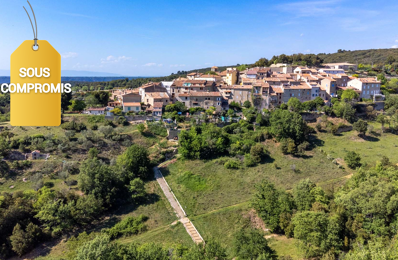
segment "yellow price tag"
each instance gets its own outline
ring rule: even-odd
[[[61,56],[46,40],[37,40],[38,47],[37,51],[33,49],[35,42],[34,40],[27,40],[21,44],[17,50],[11,56],[11,66],[10,85],[19,83],[21,85],[31,83],[38,83],[42,85],[46,83],[56,85],[61,83]],[[16,126],[59,126],[61,122],[61,93],[40,93],[40,91],[31,90],[30,93],[19,93],[15,92],[10,94],[10,109],[11,125]],[[45,77],[43,70],[49,68],[49,77]],[[21,68],[28,70],[28,73],[21,73]]]

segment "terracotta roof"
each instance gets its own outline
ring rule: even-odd
[[[139,95],[138,90],[136,91],[138,92],[133,92],[126,94],[122,95],[122,97],[132,95]]]
[[[248,75],[257,75],[257,70],[249,70],[245,73]]]
[[[256,81],[256,79],[248,78],[242,78],[242,82],[247,82],[251,83]]]
[[[140,88],[146,88],[154,86],[160,86],[161,84],[162,83],[157,83],[149,82],[151,83],[147,83],[141,86]]]
[[[227,70],[223,71],[217,75],[221,76],[226,76],[227,75],[227,71],[225,71]]]
[[[123,106],[135,106],[133,107],[137,106],[141,106],[142,105],[138,102],[125,102],[124,101]]]
[[[226,89],[248,89],[248,90],[252,89],[252,85],[231,85],[233,86],[228,86],[224,88]],[[222,88],[223,90],[223,87]]]
[[[145,94],[149,97],[156,98],[169,98],[169,95],[165,92],[151,92],[153,93],[149,93]]]
[[[217,97],[221,96],[221,93],[219,92],[198,92],[192,91],[194,92],[179,94],[180,97],[188,97],[192,96],[193,97],[199,97],[203,96],[204,97],[209,96],[213,96]]]
[[[187,74],[187,76],[195,76],[197,73],[194,72],[192,73]]]
[[[309,85],[305,83],[301,83],[303,84],[298,85],[284,86],[284,88],[289,89],[309,89],[313,88]]]
[[[369,77],[371,78],[358,78],[358,80],[359,80],[363,83],[381,83],[381,81],[379,81],[375,78],[373,77]]]
[[[201,75],[201,76],[197,78],[214,78],[212,79],[220,78],[220,76],[218,75],[213,75],[203,74],[205,75]]]
[[[161,102],[154,102],[154,103],[153,107],[156,108],[154,107],[158,107],[162,108],[163,107],[163,103]]]
[[[273,92],[278,93],[283,93],[284,92],[282,88],[277,86],[273,86],[272,89]]]

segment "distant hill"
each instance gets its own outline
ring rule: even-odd
[[[347,62],[357,64],[361,63],[368,64],[386,64],[387,58],[392,55],[398,63],[398,48],[391,48],[389,49],[373,49],[365,50],[345,51],[343,50],[336,53],[326,54],[322,53],[317,55],[324,60],[324,63]]]
[[[84,71],[66,70],[62,70],[62,77],[123,77],[123,75],[111,73],[102,72]],[[8,70],[0,70],[0,76],[10,76],[10,71]]]

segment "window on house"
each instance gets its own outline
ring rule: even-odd
[[[137,112],[139,109],[139,107],[136,107]]]

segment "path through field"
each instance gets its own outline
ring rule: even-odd
[[[172,191],[170,187],[167,183],[161,172],[158,167],[154,167],[153,169],[155,174],[155,178],[159,184],[164,194],[168,200],[175,212],[179,220],[184,226],[186,230],[196,244],[205,242],[201,236],[191,221],[190,221],[185,212]]]

